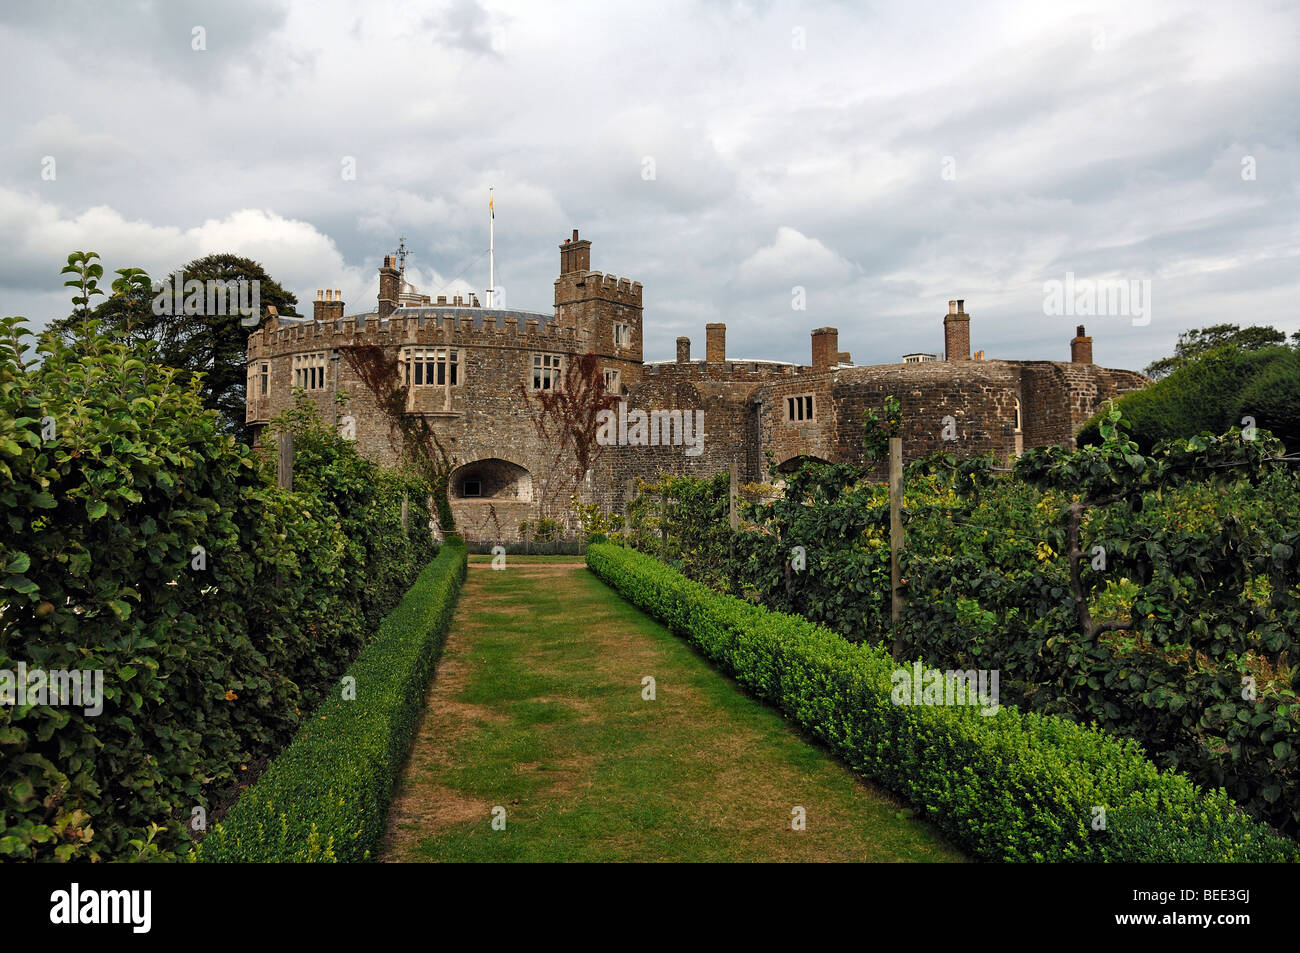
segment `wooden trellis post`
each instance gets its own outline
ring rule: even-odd
[[[733,458],[730,467],[729,502],[729,516],[730,528],[733,533],[737,532],[739,528],[738,489],[738,470],[737,461]]]
[[[293,487],[293,434],[288,432],[278,434],[278,453],[277,482],[280,487],[291,491]]]
[[[736,553],[736,536],[739,530],[738,467],[737,461],[733,458],[731,462],[729,490],[729,522],[731,531],[728,542],[728,560],[733,566]],[[737,579],[734,573],[728,573],[731,583],[733,594],[739,594]]]
[[[905,541],[901,513],[903,498],[902,437],[890,437],[889,442],[889,485],[890,519],[891,581],[891,620],[896,626],[903,602],[899,561],[899,554],[905,545]],[[902,648],[901,640],[896,638],[894,644],[894,656],[898,657]]]
[[[660,493],[659,519],[661,540],[661,558],[666,561],[668,549],[668,540],[667,517],[669,502],[669,496],[666,489]]]

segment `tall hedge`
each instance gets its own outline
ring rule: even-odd
[[[1248,351],[1225,348],[1213,350],[1141,390],[1120,397],[1115,404],[1132,430],[1132,437],[1142,452],[1149,453],[1159,443],[1206,433],[1219,434],[1242,425],[1243,416],[1255,417],[1257,427],[1272,431],[1292,450],[1300,449],[1300,401],[1297,397],[1296,381],[1300,376],[1300,353],[1284,346]],[[1078,446],[1099,445],[1102,441],[1100,430],[1105,407],[1082,426],[1076,435]]]
[[[1297,846],[1244,815],[1221,791],[1202,792],[1182,774],[1156,769],[1136,744],[1069,721],[1003,707],[990,717],[968,707],[894,704],[891,695],[896,663],[883,647],[849,643],[830,630],[799,617],[781,614],[714,592],[644,554],[603,543],[588,548],[587,565],[606,583],[690,642],[753,695],[768,702],[833,748],[856,772],[904,796],[957,843],[981,859],[1009,861],[1296,861]]]
[[[301,454],[294,493],[276,488],[254,452],[222,433],[215,415],[203,409],[197,380],[182,388],[173,370],[154,364],[148,346],[119,343],[88,329],[72,348],[46,335],[33,362],[25,357],[18,318],[0,320],[0,645],[0,669],[91,670],[102,671],[105,705],[98,716],[68,705],[0,705],[0,858],[105,860],[168,857],[187,848],[191,828],[286,742],[435,552],[420,505],[428,488],[370,464],[316,419],[287,419]],[[400,526],[400,500],[405,492],[414,504],[407,531]]]

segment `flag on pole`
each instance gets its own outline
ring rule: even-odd
[[[494,206],[493,204],[494,200],[490,193],[489,203],[489,207],[491,215],[494,219]]]

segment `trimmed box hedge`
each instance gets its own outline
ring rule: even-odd
[[[383,834],[394,783],[409,751],[424,696],[440,656],[443,641],[466,573],[467,555],[463,541],[450,537],[395,610],[383,620],[378,636],[362,651],[343,679],[293,741],[194,851],[195,859],[208,862],[347,862],[368,860]],[[346,699],[343,687],[348,676],[355,679],[355,699]]]
[[[856,772],[903,796],[957,844],[980,859],[1006,861],[1219,862],[1300,860],[1296,844],[1246,816],[1221,790],[1202,791],[1184,775],[1156,768],[1137,744],[1073,722],[1003,707],[990,717],[964,706],[897,706],[890,700],[895,660],[880,646],[851,643],[823,626],[716,593],[644,554],[604,543],[588,547],[587,564],[596,575],[633,603],[685,638],[753,695],[770,703],[828,745]],[[1105,830],[1092,830],[1098,807],[1105,810]]]

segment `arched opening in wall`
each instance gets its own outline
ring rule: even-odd
[[[533,497],[531,474],[523,467],[502,459],[490,458],[465,464],[454,470],[449,478],[448,487],[450,499],[456,501],[531,502]]]
[[[811,462],[821,464],[826,464],[830,462],[814,455],[796,455],[778,464],[777,469],[780,474],[792,474],[798,471],[801,466],[806,462]]]

